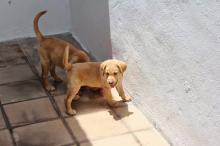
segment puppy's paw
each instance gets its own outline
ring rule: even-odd
[[[53,85],[49,84],[45,87],[47,91],[54,91],[55,89],[55,87]]]
[[[75,101],[79,99],[81,97],[77,94],[73,99]]]
[[[133,98],[129,96],[125,96],[127,97],[123,98],[123,102],[128,102],[132,100]]]
[[[76,115],[76,110],[72,109],[71,110],[67,110],[67,112],[66,113],[71,116]]]
[[[54,81],[58,83],[64,82],[63,81],[60,77],[56,77],[55,79],[54,77]]]
[[[107,103],[112,107],[118,107],[126,105],[121,101],[112,101]]]

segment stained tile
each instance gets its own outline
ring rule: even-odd
[[[31,63],[35,65],[37,65],[40,61],[40,59],[38,53],[38,44],[36,38],[24,38],[26,39],[22,39],[18,40],[18,43],[21,49],[24,50],[25,54],[28,55],[28,59],[29,58]]]
[[[0,94],[2,103],[6,103],[18,101],[22,100],[35,98],[38,97],[46,96],[46,93],[44,91],[40,82],[36,80],[28,80],[30,81],[18,82],[9,84],[0,86]]]
[[[22,125],[32,123],[43,121],[57,117],[57,115],[52,106],[49,100],[49,98],[40,98],[42,99],[37,99],[28,101],[20,102],[12,104],[5,105],[4,108],[6,112],[10,122],[13,125],[11,126],[15,126]]]
[[[13,144],[10,134],[8,130],[0,130],[0,145],[3,146],[13,146]]]
[[[0,110],[0,130],[6,127],[5,124],[4,120],[1,109]]]
[[[54,86],[56,90],[50,93],[53,95],[56,96],[62,95],[65,95],[67,91],[67,83],[66,82],[58,83],[57,83],[52,80],[49,81],[54,85]]]
[[[36,77],[33,73],[28,65],[17,65],[15,66],[8,66],[1,68],[0,69],[0,84],[8,83],[10,82],[21,81],[25,80],[36,79]]]
[[[17,137],[17,142],[19,146],[57,146],[69,144],[74,142],[71,138],[69,134],[63,124],[60,120],[53,120],[55,121],[44,122],[42,123],[34,124],[27,126],[21,127],[14,129],[14,136]]]
[[[0,43],[0,67],[4,67],[12,65],[25,64],[26,62],[24,58],[24,53],[23,55],[22,51],[17,43],[11,43],[7,42],[9,43]]]

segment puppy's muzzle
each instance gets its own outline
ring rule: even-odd
[[[111,80],[107,82],[109,83],[107,84],[109,84],[111,88],[114,88],[116,86],[116,82],[115,82]]]

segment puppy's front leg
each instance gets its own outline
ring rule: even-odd
[[[110,106],[115,107],[121,106],[124,104],[120,101],[114,100],[113,95],[115,93],[112,93],[111,88],[107,88],[103,89],[104,98],[105,96],[107,100],[107,101]]]
[[[72,104],[72,101],[78,92],[80,88],[81,87],[72,87],[68,89],[67,96],[65,100],[66,112],[70,115],[75,115],[76,114],[76,110],[72,109],[71,102]]]
[[[128,102],[132,100],[133,99],[129,96],[126,96],[124,92],[124,90],[121,82],[117,87],[116,87],[119,94],[122,98],[124,102]]]

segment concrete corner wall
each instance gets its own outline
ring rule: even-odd
[[[108,0],[70,0],[71,15],[72,21],[72,30],[71,30],[74,37],[80,42],[84,49],[91,52],[97,60],[103,60],[108,59],[112,57],[110,34],[109,13]]]
[[[35,36],[33,29],[33,20],[35,15],[40,11],[44,10],[48,10],[48,13],[41,18],[39,22],[40,30],[46,35],[62,33],[67,32],[72,32],[72,35],[81,43],[82,47],[91,53],[98,60],[103,60],[107,59],[112,58],[112,53],[110,35],[109,9],[108,0],[61,0],[38,0],[34,1],[24,0],[5,0],[0,2],[0,41],[4,41],[17,38],[27,37],[31,37]]]
[[[36,13],[42,10],[48,10],[48,13],[44,16],[42,18],[39,23],[41,28],[40,28],[43,33],[46,34],[54,34],[58,33],[69,32],[71,27],[70,12],[69,4],[69,0],[61,0],[63,1],[57,0],[4,0],[0,2],[0,41],[2,41],[23,37],[30,37],[35,36],[33,29],[33,22],[32,22]]]
[[[209,1],[198,0],[194,1],[186,0],[128,0],[124,1],[120,0],[110,0],[110,14],[113,54],[115,58],[123,60],[128,63],[128,68],[125,74],[125,85],[128,93],[134,97],[134,103],[144,112],[147,117],[153,121],[157,128],[161,129],[167,139],[175,146],[219,146],[220,142],[220,68],[220,1]]]

